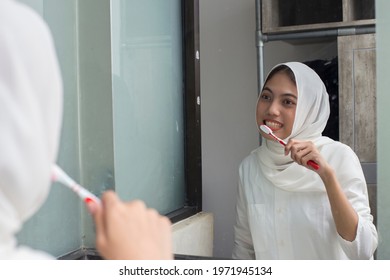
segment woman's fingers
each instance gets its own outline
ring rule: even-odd
[[[315,169],[311,166],[307,164],[311,160],[315,162],[319,159],[320,155],[318,151],[313,142],[309,141],[302,141],[298,140],[290,139],[287,144],[285,148],[285,153],[286,155],[291,154],[291,158],[296,162],[301,165],[313,170]]]
[[[92,212],[96,226],[96,247],[104,258],[109,259],[173,259],[172,246],[172,242],[171,223],[169,219],[159,214],[155,209],[147,208],[143,202],[138,200],[129,202],[122,202],[116,194],[111,191],[106,191],[102,197],[102,207]]]

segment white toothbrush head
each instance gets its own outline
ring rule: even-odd
[[[262,131],[267,134],[272,135],[273,133],[272,131],[268,126],[264,125],[260,125],[259,127],[261,130]]]

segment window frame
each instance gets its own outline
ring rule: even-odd
[[[174,223],[202,211],[202,179],[201,144],[201,110],[200,87],[200,64],[199,49],[200,45],[199,34],[199,0],[182,0],[183,30],[183,48],[184,92],[184,107],[185,141],[184,150],[185,157],[184,161],[185,165],[185,185],[186,199],[184,207],[165,215]]]

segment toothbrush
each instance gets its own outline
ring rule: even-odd
[[[273,132],[268,126],[264,125],[260,125],[260,129],[265,133],[271,136],[277,141],[284,146],[286,146],[286,144],[283,140],[276,136]],[[313,161],[311,160],[310,160],[306,163],[312,167],[316,170],[318,170],[319,169],[319,165]]]
[[[92,202],[99,204],[101,204],[101,200],[96,196],[92,193],[77,183],[61,169],[58,165],[54,164],[52,168],[52,181],[55,182],[59,182],[66,186],[72,190],[87,204],[91,203]]]

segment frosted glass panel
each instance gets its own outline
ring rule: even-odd
[[[148,206],[156,208],[159,212],[165,214],[184,206],[185,198],[183,97],[182,25],[181,6],[181,0],[113,0],[112,5],[112,17],[111,22],[112,48],[113,94],[114,118],[115,188],[122,199],[133,199],[138,198],[144,200]]]
[[[64,91],[63,123],[58,162],[75,180],[79,181],[78,111],[77,74],[76,15],[76,0],[23,0],[19,2],[29,5],[41,15],[50,28],[54,41],[62,75]],[[57,257],[79,249],[82,245],[82,238],[83,234],[81,212],[83,206],[77,196],[59,184],[53,184],[48,199],[40,210],[24,226],[18,236],[19,242],[37,249],[43,250]]]

